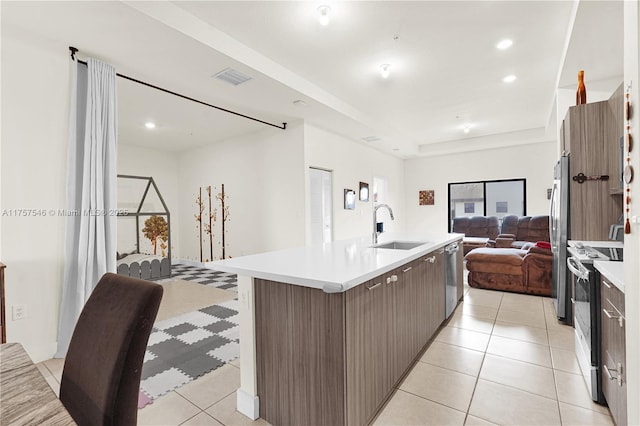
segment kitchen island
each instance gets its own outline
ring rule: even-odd
[[[463,234],[415,235],[385,235],[377,246],[391,241],[412,242],[401,249],[373,247],[369,238],[363,238],[234,258],[212,263],[215,269],[238,274],[238,295],[239,301],[241,386],[237,393],[238,411],[253,419],[261,417],[272,424],[353,425],[369,423],[445,319],[444,247],[453,243],[460,244]],[[458,256],[457,274],[461,282],[463,260]]]

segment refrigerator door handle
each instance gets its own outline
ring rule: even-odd
[[[555,202],[557,189],[557,185],[554,181],[551,197],[550,213],[549,218],[549,229],[551,230],[555,230],[554,224],[555,210]]]

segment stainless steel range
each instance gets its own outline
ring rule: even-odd
[[[581,370],[593,400],[604,404],[604,397],[602,393],[601,384],[602,377],[600,344],[601,340],[600,315],[600,275],[593,265],[594,260],[623,261],[623,246],[621,242],[613,241],[569,241],[567,265],[570,272],[573,297],[571,301],[573,305],[575,334],[575,350]]]

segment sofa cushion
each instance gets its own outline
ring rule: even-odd
[[[453,219],[453,232],[466,234],[464,235],[468,237],[478,237],[495,239],[499,233],[499,225],[498,218],[494,216],[484,217],[486,216],[475,216],[473,217],[457,217]]]
[[[548,296],[551,295],[551,282],[552,260],[551,251],[545,248],[536,246],[535,243],[529,242],[524,245],[529,249],[525,250],[510,248],[478,248],[471,251],[465,256],[467,269],[469,270],[468,283],[472,287],[510,291]]]
[[[517,227],[516,240],[521,241],[530,241],[534,242],[539,241],[549,241],[549,216],[543,215],[538,216],[524,216],[519,218]]]
[[[527,251],[513,248],[478,248],[471,251],[465,258],[468,262],[483,261],[488,261],[494,263],[500,263],[520,266],[522,262],[522,258],[527,254]]]
[[[467,261],[467,270],[474,272],[483,272],[497,274],[502,274],[519,276],[523,275],[522,266],[523,257],[528,253],[522,250],[510,248],[477,248],[468,253],[465,257]]]
[[[519,217],[516,215],[507,215],[502,218],[501,234],[510,234],[514,235],[514,239],[518,231],[518,227]]]

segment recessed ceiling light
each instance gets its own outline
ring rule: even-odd
[[[151,122],[146,122],[145,125],[146,128],[149,129],[154,129],[156,127],[155,123]]]
[[[464,133],[469,133],[470,131],[470,125],[465,125],[463,128]]]
[[[331,9],[328,5],[322,5],[317,8],[319,22],[322,26],[326,26],[329,24],[330,20]]]
[[[500,41],[496,46],[498,49],[503,50],[507,49],[512,46],[513,42],[509,39],[505,39],[505,40]]]
[[[503,81],[506,83],[511,83],[515,81],[517,77],[514,75],[509,75],[505,77],[504,76]]]
[[[381,72],[381,76],[386,79],[387,78],[389,77],[390,73],[390,69],[391,65],[389,64],[383,64],[381,65],[380,66]]]
[[[301,100],[297,100],[293,101],[293,104],[298,107],[303,107],[307,105],[305,101]]]

